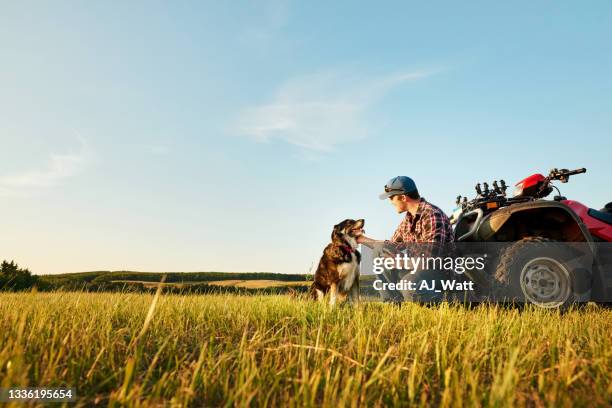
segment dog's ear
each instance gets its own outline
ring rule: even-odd
[[[342,221],[342,222],[335,225],[334,225],[331,236],[332,240],[333,241],[334,241],[341,238],[340,232],[343,227],[344,227],[345,221]]]
[[[336,225],[335,225],[332,231],[331,237],[332,241],[335,241],[339,239],[340,238],[339,227],[338,229],[339,224],[338,224]]]

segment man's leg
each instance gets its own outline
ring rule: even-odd
[[[406,289],[401,291],[404,300],[408,301],[423,302],[441,302],[444,298],[444,293],[442,290],[442,286],[441,281],[447,278],[447,274],[443,271],[431,270],[419,270],[412,274],[408,272],[400,279],[412,282],[414,283],[414,290]]]

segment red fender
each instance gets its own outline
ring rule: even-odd
[[[568,206],[578,215],[592,235],[596,236],[608,242],[612,242],[612,226],[605,223],[595,218],[591,217],[588,213],[589,208],[579,202],[571,200],[564,200],[561,202]]]

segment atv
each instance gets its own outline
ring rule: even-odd
[[[504,180],[475,185],[476,196],[472,201],[458,195],[456,202],[458,207],[450,218],[454,228],[457,251],[464,256],[477,253],[489,255],[486,269],[465,271],[466,276],[476,283],[479,290],[476,295],[477,301],[488,300],[530,303],[545,308],[566,308],[573,304],[589,302],[612,303],[612,214],[612,203],[608,203],[602,210],[596,210],[562,196],[552,181],[568,182],[571,176],[586,173],[585,168],[575,170],[552,169],[548,175],[534,174],[517,183],[512,198],[506,195],[507,186]],[[555,189],[559,193],[551,200],[545,200]]]

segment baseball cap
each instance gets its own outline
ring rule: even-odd
[[[378,196],[382,200],[386,199],[394,195],[411,193],[418,190],[415,183],[410,177],[404,176],[398,176],[388,181],[384,188],[386,192]]]

